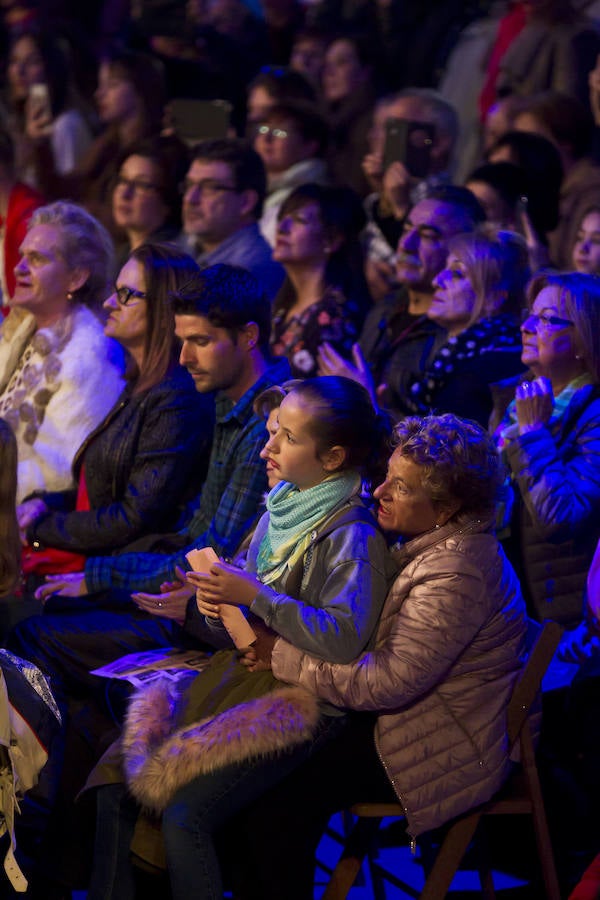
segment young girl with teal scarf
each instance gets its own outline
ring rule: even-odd
[[[377,483],[388,456],[388,431],[362,387],[349,379],[334,376],[305,380],[281,400],[277,429],[262,450],[269,472],[281,480],[267,497],[267,510],[256,528],[244,570],[220,561],[212,565],[209,573],[187,575],[197,587],[199,608],[208,617],[218,616],[221,602],[249,608],[249,619],[258,636],[254,653],[241,661],[236,650],[216,652],[207,671],[200,674],[186,693],[183,712],[163,688],[152,686],[139,692],[132,701],[122,742],[124,767],[130,791],[145,807],[163,815],[163,833],[174,900],[191,896],[208,900],[223,898],[221,875],[212,833],[300,764],[311,751],[339,731],[342,720],[339,710],[322,706],[306,692],[280,684],[260,663],[261,647],[281,635],[298,647],[334,662],[351,661],[366,647],[373,634],[394,570],[384,539],[361,497],[363,483]],[[91,900],[118,895],[113,894],[90,893]]]

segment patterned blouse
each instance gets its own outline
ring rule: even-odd
[[[271,351],[278,356],[287,356],[293,377],[300,378],[312,377],[318,374],[317,352],[321,344],[325,342],[330,343],[335,350],[346,358],[350,358],[352,346],[357,340],[364,318],[364,310],[358,302],[346,299],[338,288],[329,287],[321,299],[304,310],[298,315],[286,318],[287,310],[275,307],[273,317],[271,343]]]

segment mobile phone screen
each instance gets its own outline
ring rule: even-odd
[[[423,123],[395,118],[391,118],[386,121],[386,138],[384,148],[384,171],[393,161],[399,161],[403,163],[411,175],[417,178],[425,178],[430,173],[431,159],[431,151],[435,134],[435,127],[430,123]]]

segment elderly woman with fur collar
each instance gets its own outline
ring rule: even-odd
[[[11,312],[2,325],[0,332],[0,415],[8,421],[17,436],[19,455],[17,502],[35,490],[62,490],[72,486],[71,464],[76,451],[87,435],[104,417],[114,404],[124,386],[122,355],[117,345],[105,337],[101,323],[92,310],[105,298],[113,266],[112,241],[103,227],[81,207],[65,202],[58,202],[35,211],[21,247],[21,259],[15,270],[16,286]]]

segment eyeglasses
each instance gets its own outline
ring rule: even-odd
[[[290,131],[281,128],[269,126],[265,124],[256,125],[254,129],[254,135],[255,137],[259,135],[266,138],[271,137],[277,140],[284,140],[290,135]]]
[[[146,299],[146,293],[124,285],[120,286],[115,285],[114,292],[120,305],[125,306],[129,304],[132,299]]]
[[[121,187],[144,195],[148,195],[161,189],[159,185],[149,182],[142,181],[135,179],[129,179],[123,176],[118,176],[115,183],[115,187]]]
[[[234,186],[221,183],[212,179],[204,179],[197,181],[187,178],[180,184],[180,191],[182,195],[192,190],[194,190],[209,197],[213,197],[222,192],[238,192],[238,188]]]
[[[527,309],[523,309],[521,315],[521,321],[522,325],[531,323],[536,330],[540,327],[547,330],[553,327],[558,328],[573,327],[575,323],[570,320],[560,317],[543,313],[539,314],[535,314]]]

